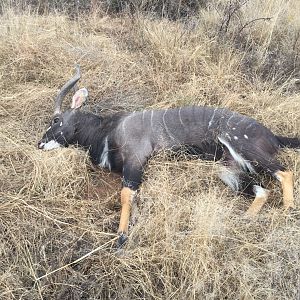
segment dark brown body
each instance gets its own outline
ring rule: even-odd
[[[122,209],[119,230],[120,235],[119,244],[123,243],[127,235],[131,202],[135,192],[142,181],[143,171],[149,157],[163,149],[186,151],[197,155],[201,158],[213,160],[221,160],[223,167],[220,171],[220,178],[234,190],[250,195],[254,195],[255,199],[247,212],[251,216],[256,215],[267,199],[269,192],[262,187],[261,183],[254,180],[252,175],[263,171],[272,175],[281,182],[283,190],[284,208],[294,207],[293,196],[293,182],[292,173],[288,171],[274,158],[280,147],[288,146],[294,148],[300,148],[300,139],[276,136],[266,127],[252,118],[236,113],[224,108],[217,108],[193,106],[161,110],[146,110],[138,112],[124,113],[103,117],[91,113],[79,111],[88,94],[86,89],[79,90],[73,97],[71,109],[64,112],[60,110],[62,99],[66,93],[66,89],[70,89],[80,77],[79,68],[75,77],[66,84],[57,98],[55,113],[51,124],[39,144],[40,149],[50,149],[71,144],[79,145],[88,150],[91,158],[94,163],[115,172],[122,172],[123,188],[121,194]]]
[[[234,164],[244,171],[257,172],[263,170],[272,173],[283,169],[273,157],[280,147],[280,140],[268,129],[250,117],[240,115],[227,109],[193,106],[162,110],[152,110],[132,113],[124,116],[118,120],[118,125],[107,135],[109,149],[117,149],[119,165],[128,169],[126,179],[140,184],[140,177],[135,174],[137,170],[143,167],[150,155],[162,149],[182,150],[184,146],[205,159],[218,160],[222,158],[229,164]],[[236,158],[231,150],[240,155],[240,159]]]

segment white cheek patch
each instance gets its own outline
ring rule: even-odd
[[[61,147],[61,145],[57,142],[53,140],[50,141],[44,144],[43,150],[50,150],[55,149]]]

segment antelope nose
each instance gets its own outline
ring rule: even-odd
[[[38,149],[43,149],[45,144],[42,140],[38,142]]]

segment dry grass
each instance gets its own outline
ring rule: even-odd
[[[72,148],[47,153],[36,150],[36,144],[48,123],[57,89],[71,76],[75,62],[81,63],[83,75],[81,85],[89,88],[91,97],[87,109],[100,113],[109,113],[121,110],[136,110],[145,107],[163,108],[188,104],[225,106],[254,117],[268,125],[275,133],[293,136],[300,133],[299,59],[297,55],[300,49],[299,38],[300,24],[296,14],[300,9],[298,1],[249,1],[230,17],[228,1],[215,1],[199,11],[199,16],[177,22],[140,16],[133,19],[125,15],[114,18],[104,14],[81,15],[77,20],[71,20],[64,14],[37,15],[30,12],[17,13],[11,9],[5,9],[0,21],[0,221],[0,299],[298,299],[300,295],[300,245],[299,213],[283,212],[281,208],[281,192],[277,182],[265,179],[272,189],[271,199],[256,220],[244,219],[243,214],[249,205],[249,200],[235,195],[219,181],[216,175],[217,164],[191,160],[169,161],[163,154],[150,162],[139,195],[138,207],[135,211],[135,224],[131,229],[129,241],[122,252],[115,252],[114,245],[119,215],[119,190],[121,185],[118,177],[92,167],[85,153]],[[300,204],[300,154],[289,150],[279,157],[295,173],[295,197],[298,208]],[[259,17],[272,17],[271,21],[261,20],[246,24]]]

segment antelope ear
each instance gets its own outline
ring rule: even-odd
[[[72,108],[76,109],[78,108],[82,106],[82,105],[86,100],[88,96],[88,90],[85,88],[81,88],[83,89],[79,89],[74,95],[72,99],[71,109]]]

